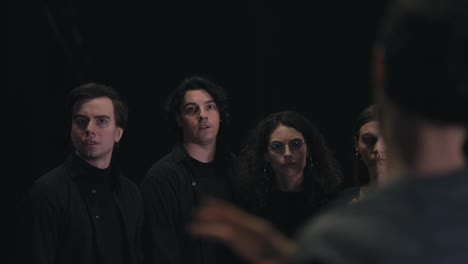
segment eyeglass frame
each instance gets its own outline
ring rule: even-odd
[[[303,150],[305,144],[306,146],[306,140],[304,140],[299,138],[295,138],[290,140],[286,143],[279,141],[274,141],[270,143],[269,142],[268,149],[271,151],[275,154],[280,155],[284,155],[287,147],[291,153],[297,153]],[[292,151],[290,146],[293,142],[294,141],[299,141],[301,144],[300,148],[299,148],[296,150],[294,150],[294,146]],[[274,143],[278,143],[281,144],[281,148],[277,150],[274,149],[270,146]]]

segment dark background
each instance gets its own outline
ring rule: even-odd
[[[357,1],[206,1],[147,1],[73,0],[35,1],[33,5],[19,0],[9,3],[8,22],[8,91],[14,94],[15,106],[9,110],[23,113],[9,124],[14,135],[22,137],[10,153],[14,159],[11,165],[20,172],[15,176],[20,183],[19,198],[36,178],[61,163],[71,149],[69,137],[69,114],[66,110],[66,94],[75,86],[91,80],[114,86],[128,103],[130,109],[128,126],[121,145],[125,159],[124,168],[128,177],[138,183],[152,164],[171,149],[172,143],[164,125],[161,104],[167,94],[184,78],[194,74],[204,75],[225,87],[231,97],[231,143],[236,153],[247,132],[262,117],[274,111],[290,109],[302,112],[317,124],[342,165],[346,183],[350,184],[353,154],[351,135],[353,122],[357,115],[372,100],[369,72],[369,64],[371,47],[386,1],[367,0]],[[29,157],[25,150],[31,148]]]

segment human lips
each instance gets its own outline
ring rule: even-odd
[[[376,158],[374,158],[378,161],[385,161],[386,157],[382,155],[376,155]]]
[[[83,141],[83,145],[88,146],[92,146],[98,144],[98,142],[94,140],[90,139],[87,139]]]
[[[200,129],[204,129],[212,127],[211,126],[211,125],[205,122],[204,122],[200,124],[199,127]]]

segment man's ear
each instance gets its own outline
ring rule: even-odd
[[[120,127],[117,127],[115,138],[115,143],[118,143],[121,139],[124,132],[124,129]]]

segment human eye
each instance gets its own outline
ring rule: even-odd
[[[377,141],[377,137],[371,135],[367,135],[363,137],[363,141],[366,145],[370,146],[374,146],[375,145]]]
[[[277,152],[281,152],[284,148],[284,144],[282,142],[274,141],[275,142],[270,143],[270,149],[273,151]]]
[[[85,129],[89,121],[89,119],[84,117],[75,117],[74,122],[79,128],[84,129]]]
[[[184,110],[184,114],[191,115],[197,112],[198,111],[198,107],[196,106],[187,106]]]
[[[302,140],[297,138],[298,139],[294,139],[290,141],[289,146],[291,149],[296,150],[300,149],[302,146]]]
[[[217,108],[215,103],[209,103],[211,104],[207,104],[206,109],[209,110],[216,110]]]
[[[97,122],[98,126],[103,127],[107,127],[109,123],[109,119],[107,118],[98,118],[96,122]]]

